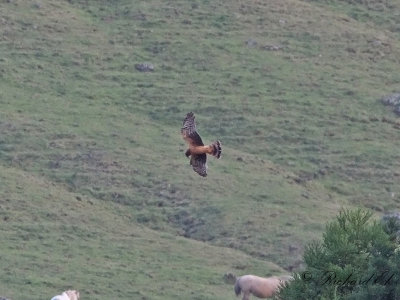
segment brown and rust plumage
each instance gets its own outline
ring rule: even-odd
[[[214,156],[219,159],[221,156],[222,150],[220,141],[216,141],[209,145],[204,145],[204,144],[199,134],[197,133],[194,114],[191,112],[186,115],[186,116],[183,122],[183,126],[181,129],[181,133],[184,139],[189,145],[189,149],[184,153],[187,157],[191,156],[190,164],[192,165],[194,171],[203,177],[207,176],[207,154]]]

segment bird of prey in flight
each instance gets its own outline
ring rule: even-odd
[[[217,140],[209,145],[204,145],[204,144],[199,134],[197,133],[195,121],[195,117],[193,113],[189,112],[186,116],[183,122],[183,126],[180,130],[184,140],[188,143],[189,147],[185,154],[188,158],[191,155],[190,164],[195,172],[204,177],[207,176],[207,154],[211,155],[219,159],[221,156],[222,149],[221,146],[221,142]]]

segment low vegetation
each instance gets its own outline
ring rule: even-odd
[[[400,260],[399,249],[399,231],[400,225],[398,217],[391,217],[378,222],[371,221],[372,213],[361,209],[354,211],[342,210],[335,220],[327,225],[322,242],[310,243],[304,252],[304,260],[307,266],[304,271],[295,275],[295,280],[281,290],[280,295],[282,299],[380,299],[390,300],[399,298],[400,291],[399,282],[400,278],[399,267]]]

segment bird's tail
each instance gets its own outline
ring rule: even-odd
[[[219,159],[221,157],[222,151],[221,143],[220,141],[217,141],[213,142],[210,146],[212,150],[211,156],[212,155]]]

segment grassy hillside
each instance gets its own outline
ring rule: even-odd
[[[67,191],[62,187],[43,178],[16,169],[0,167],[1,233],[2,242],[0,246],[2,271],[0,277],[1,285],[0,292],[12,299],[50,299],[56,292],[64,289],[73,288],[80,290],[84,299],[161,299],[178,297],[184,299],[226,299],[227,294],[233,293],[232,287],[224,284],[222,275],[227,272],[237,273],[246,270],[256,270],[264,274],[285,273],[280,267],[268,262],[263,263],[244,254],[171,235],[157,232],[135,223],[132,219],[132,214],[118,205],[98,200]]]
[[[288,0],[226,2],[222,1],[96,1],[14,0],[0,2],[0,149],[2,225],[1,240],[10,270],[1,274],[0,291],[18,300],[43,289],[49,293],[71,283],[91,299],[102,293],[111,298],[131,299],[139,294],[144,299],[158,299],[157,288],[163,289],[164,298],[196,299],[190,292],[198,291],[198,299],[227,299],[232,293],[231,287],[221,283],[224,272],[270,274],[299,267],[303,246],[312,239],[319,238],[325,223],[342,207],[370,207],[378,215],[400,207],[400,123],[398,117],[378,99],[400,89],[399,5],[396,1],[357,3],[350,1],[310,1]],[[183,153],[186,147],[179,133],[182,120],[188,111],[195,112],[199,131],[206,143],[219,138],[224,146],[222,160],[209,160],[209,177],[201,178],[192,171]],[[152,62],[155,71],[144,73],[135,69],[135,63]],[[16,289],[24,282],[29,282],[26,288]],[[57,244],[54,252],[48,247]]]

